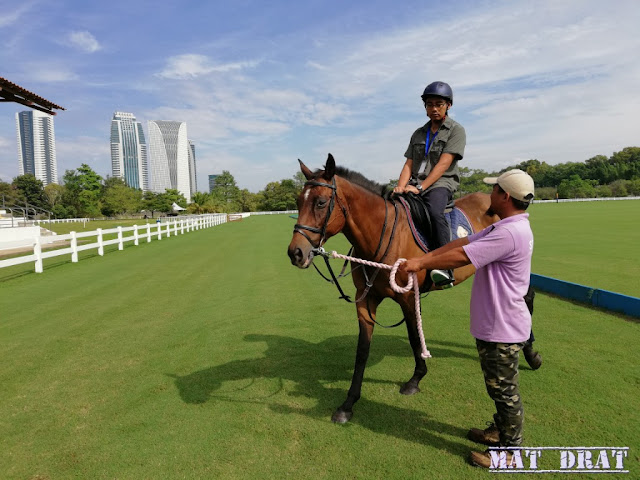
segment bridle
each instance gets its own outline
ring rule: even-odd
[[[294,225],[294,233],[299,233],[307,239],[312,247],[312,255],[318,255],[322,256],[332,279],[327,278],[318,268],[315,263],[311,263],[322,278],[328,282],[335,284],[340,294],[340,299],[343,299],[350,303],[354,303],[350,296],[345,294],[340,284],[338,279],[343,277],[349,261],[346,259],[340,274],[336,276],[330,264],[329,260],[330,254],[324,250],[322,246],[326,239],[326,232],[335,204],[336,198],[341,208],[345,221],[347,217],[347,210],[341,202],[337,192],[336,182],[334,177],[331,184],[314,180],[310,180],[305,183],[305,186],[320,186],[332,189],[332,194],[323,225],[319,228],[301,224]],[[365,288],[361,296],[354,302],[356,303],[367,297],[368,293],[373,286],[374,282],[381,268],[376,269],[370,277],[364,267],[362,271],[365,279]],[[386,248],[379,261],[380,263],[386,258],[394,238],[399,216],[398,208],[396,202],[392,202],[395,213],[389,240]],[[375,259],[381,251],[387,227],[388,213],[387,203],[385,200],[385,215],[384,222],[379,242],[375,252],[372,258]],[[393,328],[403,323],[405,319],[391,326],[386,326],[379,323],[373,318],[369,309],[369,303],[367,298],[367,308],[369,315],[373,322],[384,328]],[[322,235],[316,247],[314,243],[304,230],[314,233]],[[354,250],[352,245],[348,255]]]
[[[311,253],[315,254],[323,252],[322,246],[326,240],[326,231],[337,200],[342,210],[343,215],[346,221],[347,212],[337,195],[337,188],[334,176],[331,184],[314,180],[309,180],[305,182],[305,186],[319,186],[329,188],[332,190],[331,196],[323,224],[320,228],[297,223],[294,227],[294,233],[299,233],[307,239],[313,248]],[[317,246],[305,231],[308,231],[312,233],[320,234],[320,239]]]

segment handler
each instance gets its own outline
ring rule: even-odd
[[[475,338],[488,394],[494,400],[497,411],[494,415],[494,424],[485,430],[471,429],[467,437],[485,445],[509,447],[522,445],[524,412],[520,396],[518,370],[519,352],[531,334],[531,315],[524,299],[529,286],[533,245],[533,236],[526,211],[534,195],[534,183],[532,178],[521,170],[513,169],[497,177],[484,178],[484,183],[493,184],[490,212],[500,216],[499,221],[476,234],[458,239],[421,257],[411,259],[401,265],[400,270],[407,272],[415,272],[424,269],[450,269],[473,264],[477,270],[472,289],[470,308],[470,331]],[[471,452],[471,461],[474,465],[489,468],[491,464],[491,455],[487,452]]]
[[[399,194],[409,192],[421,195],[427,207],[433,230],[433,250],[450,242],[450,231],[444,212],[447,205],[451,200],[460,183],[460,176],[457,162],[463,158],[466,141],[466,133],[463,127],[448,116],[448,112],[453,103],[453,93],[451,87],[446,83],[438,81],[430,84],[426,87],[421,97],[430,121],[415,131],[410,139],[410,143],[404,155],[406,159],[397,184],[393,192]],[[435,284],[445,289],[453,286],[453,274],[447,271],[433,270],[430,275]]]

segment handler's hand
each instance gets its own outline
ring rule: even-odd
[[[414,258],[407,261],[399,265],[399,271],[407,273],[412,273],[417,272],[423,269],[420,264],[420,258]]]

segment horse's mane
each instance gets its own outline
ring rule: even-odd
[[[336,166],[335,169],[335,174],[346,180],[359,186],[379,196],[384,196],[388,186],[370,180],[360,173],[358,172],[352,171],[344,167]],[[314,172],[314,178],[320,177],[324,170],[318,170]]]

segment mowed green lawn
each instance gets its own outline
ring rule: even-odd
[[[408,398],[398,393],[399,385],[411,376],[413,364],[404,328],[376,331],[360,402],[349,425],[332,425],[330,415],[344,399],[351,377],[357,334],[354,306],[337,300],[338,293],[311,270],[302,271],[290,266],[286,253],[294,221],[285,215],[257,217],[80,260],[77,264],[59,261],[40,274],[15,275],[0,282],[0,433],[0,478],[95,478],[139,479],[144,478],[490,478],[494,475],[468,466],[468,451],[479,447],[464,438],[467,429],[490,420],[494,408],[486,394],[474,344],[468,332],[468,305],[471,281],[423,300],[426,335],[433,357],[420,394]],[[629,446],[629,479],[640,475],[637,348],[640,338],[639,324],[629,320],[539,293],[533,321],[544,363],[538,372],[522,366],[521,383],[526,412],[525,443],[532,446]],[[537,222],[553,205],[532,206],[538,268],[553,268],[540,261],[546,242]],[[399,309],[388,300],[381,306],[379,320],[389,324],[399,319]],[[346,240],[337,237],[327,246],[346,253]],[[558,459],[551,456],[540,461],[545,468],[558,468]]]
[[[589,202],[533,204],[529,209],[531,223],[535,238],[534,254],[532,268],[535,273],[593,287],[633,296],[640,298],[640,200],[622,200],[620,201],[595,201]]]

